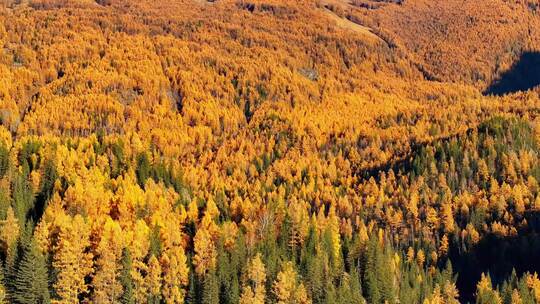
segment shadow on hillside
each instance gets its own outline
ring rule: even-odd
[[[528,90],[540,85],[540,52],[524,52],[516,63],[497,80],[490,85],[484,93],[487,95],[502,95],[515,92]]]
[[[531,212],[525,215],[530,227],[525,231],[520,231],[517,236],[511,237],[501,237],[494,235],[489,235],[483,238],[477,245],[465,252],[455,248],[451,249],[450,253],[450,257],[455,273],[458,273],[457,286],[460,291],[460,303],[475,303],[474,295],[476,291],[476,285],[480,279],[482,273],[489,273],[491,277],[494,287],[510,277],[514,268],[519,277],[526,272],[540,272],[540,212]]]

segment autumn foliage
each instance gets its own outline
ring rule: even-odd
[[[147,1],[34,0],[0,2],[0,261],[0,303],[456,303],[475,300],[479,303],[534,303],[540,299],[539,263],[531,261],[540,253],[537,239],[540,205],[539,92],[534,90],[501,96],[485,96],[480,91],[524,49],[537,47],[536,30],[525,31],[538,20],[523,4],[492,0],[480,5],[471,0],[461,9],[498,15],[509,24],[497,28],[487,15],[473,22],[478,36],[455,32],[468,20],[454,10],[457,1],[441,2],[438,28],[422,23],[435,8],[427,1],[367,1],[341,2],[256,0],[250,1]],[[468,57],[473,46],[460,47],[462,41],[483,41],[479,53]],[[502,246],[498,256],[485,255],[491,243]],[[491,63],[476,69],[477,58],[485,57]],[[513,45],[515,35],[525,35],[523,44]],[[513,55],[500,55],[500,50],[512,46]],[[522,13],[530,19],[526,24],[514,19]],[[482,39],[499,35],[496,46]],[[411,25],[395,15],[415,17]],[[507,261],[493,268],[495,259]],[[351,26],[348,22],[363,23],[362,27]]]

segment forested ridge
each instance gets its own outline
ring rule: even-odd
[[[170,1],[72,0],[0,1],[0,303],[460,303],[540,303],[540,159],[540,91],[528,74],[523,74],[538,52],[538,6],[532,1],[446,1],[438,5],[426,0],[384,1],[174,0]]]

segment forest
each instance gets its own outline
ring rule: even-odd
[[[0,0],[0,303],[73,303],[306,304],[310,303],[423,304],[540,304],[540,91],[537,65],[540,52],[540,18],[538,5],[532,0],[450,0],[446,1],[308,0],[157,0]]]

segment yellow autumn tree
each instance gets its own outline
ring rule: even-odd
[[[532,274],[528,274],[526,279],[527,285],[531,290],[534,297],[537,302],[539,302],[540,300],[540,280],[536,272]]]
[[[294,269],[292,262],[285,262],[282,267],[282,270],[278,274],[276,280],[273,285],[273,291],[276,298],[278,304],[308,304],[312,302],[308,297],[307,292],[303,284],[299,280],[298,275]]]
[[[133,279],[135,299],[138,302],[143,302],[147,299],[146,276],[148,269],[145,259],[149,250],[149,237],[150,229],[143,220],[137,220],[133,228],[131,242],[129,246],[131,251],[133,267],[131,271],[131,275]]]
[[[60,222],[58,241],[55,247],[55,251],[53,265],[58,272],[57,280],[53,287],[60,298],[53,302],[65,304],[78,303],[80,294],[88,292],[88,285],[86,279],[92,272],[92,256],[88,251],[89,246],[90,228],[86,221],[81,215],[76,215],[73,219],[64,214],[59,222]]]
[[[162,297],[161,290],[163,282],[162,281],[162,271],[161,266],[157,258],[153,254],[148,263],[148,272],[147,276],[145,280],[145,286],[148,293],[147,296],[155,300],[155,301],[159,301]]]
[[[515,289],[512,291],[511,300],[511,304],[522,304],[523,302],[523,301],[519,292],[517,289]]]
[[[331,207],[329,212],[328,219],[328,223],[327,223],[332,243],[332,250],[331,255],[333,260],[335,264],[334,265],[336,268],[340,266],[341,258],[341,244],[340,237],[339,220],[334,207]]]
[[[448,253],[449,245],[449,241],[447,236],[445,233],[441,239],[439,249],[439,255],[443,256],[447,254]]]
[[[443,304],[445,303],[442,294],[441,296],[440,286],[437,284],[435,287],[433,294],[432,294],[424,300],[423,304]]]
[[[448,304],[459,304],[459,292],[454,282],[446,281],[443,287],[443,294],[445,302],[443,303]]]
[[[482,273],[480,281],[477,284],[477,302],[484,304],[492,303],[494,304],[498,304],[502,303],[502,301],[498,291],[493,289],[491,278],[483,273]]]
[[[17,219],[11,206],[7,211],[7,218],[0,223],[0,239],[3,251],[6,256],[6,261],[8,265],[12,265],[15,257],[16,243],[19,237],[20,231],[20,227]]]
[[[210,234],[207,230],[203,228],[198,230],[194,238],[195,254],[193,258],[193,262],[195,266],[195,271],[198,275],[203,276],[207,271],[212,269],[215,267],[217,256],[217,252],[213,241]]]
[[[188,278],[189,270],[187,264],[187,259],[183,248],[177,245],[176,247],[166,250],[160,258],[163,275],[163,296],[166,303],[184,303],[185,290],[184,289],[188,282]]]
[[[242,293],[240,299],[240,304],[265,304],[265,296],[266,292],[265,288],[266,278],[266,271],[264,263],[262,261],[260,253],[257,254],[250,262],[247,269],[246,278],[242,288]]]
[[[96,255],[97,259],[95,264],[96,268],[96,272],[93,278],[92,283],[94,289],[93,300],[97,303],[113,303],[117,302],[122,294],[122,286],[118,279],[120,271],[120,261],[124,244],[122,239],[123,233],[118,223],[107,217],[101,233],[101,237],[96,249]]]

